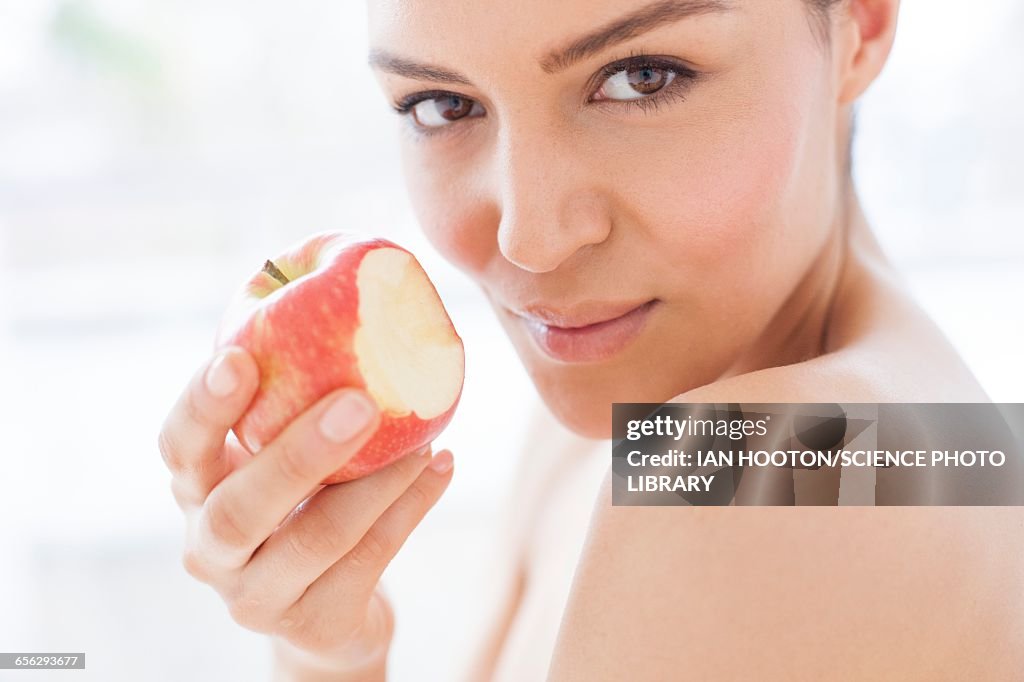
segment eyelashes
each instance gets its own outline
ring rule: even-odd
[[[422,132],[439,130],[450,127],[454,123],[465,118],[478,118],[483,116],[485,112],[482,106],[474,100],[453,93],[433,92],[417,94],[414,99],[401,103],[396,110],[400,113],[411,115],[416,129]]]
[[[654,111],[671,102],[683,100],[693,84],[700,79],[701,74],[679,60],[671,57],[642,54],[633,54],[605,65],[587,82],[587,104],[628,110],[633,109],[646,113]],[[480,118],[485,115],[483,108],[475,100],[453,92],[441,90],[429,90],[410,94],[394,102],[392,107],[396,113],[412,118],[411,126],[419,135],[431,135],[448,132],[464,119]],[[608,90],[617,96],[609,96]]]
[[[393,109],[398,113],[403,115],[411,113],[414,107],[420,103],[432,99],[443,98],[457,98],[468,99],[450,91],[436,90],[431,90],[414,93],[400,99],[393,104]]]
[[[629,106],[637,106],[644,110],[650,107],[657,108],[663,98],[670,96],[675,99],[681,99],[685,92],[699,76],[698,72],[678,60],[672,58],[642,54],[634,54],[629,57],[604,66],[595,76],[588,85],[589,90],[597,90],[588,101],[605,90],[605,86],[615,81],[620,93],[627,84],[633,89],[628,99],[607,98],[599,101],[610,101]],[[653,85],[660,85],[650,94],[643,93]],[[629,74],[638,72],[640,76],[631,78]]]

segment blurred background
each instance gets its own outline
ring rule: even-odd
[[[439,443],[455,451],[458,468],[451,488],[387,573],[388,585],[400,612],[392,665],[395,680],[450,680],[458,656],[480,624],[477,598],[488,586],[494,525],[524,436],[520,425],[537,398],[498,326],[469,281],[441,260],[419,234],[404,194],[396,156],[398,124],[365,67],[364,3],[318,0],[110,0],[0,0],[0,448],[0,651],[86,651],[88,670],[74,673],[0,671],[0,679],[140,680],[192,681],[265,679],[269,656],[263,638],[234,626],[214,592],[190,579],[179,566],[183,524],[169,491],[155,441],[163,416],[190,375],[208,354],[217,320],[237,284],[270,254],[313,231],[350,226],[388,236],[415,250],[438,286],[467,347],[467,382],[459,414]],[[1007,0],[906,0],[890,65],[860,105],[855,171],[865,207],[883,243],[918,295],[997,402],[1024,400],[1024,196],[1020,159],[1024,158],[1024,4]]]

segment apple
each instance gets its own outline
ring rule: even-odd
[[[382,415],[379,429],[354,457],[322,482],[327,485],[362,477],[431,442],[451,420],[461,394],[464,376],[464,347],[431,281],[413,254],[388,240],[341,232],[315,234],[267,263],[241,289],[218,328],[216,347],[241,346],[253,356],[260,369],[260,384],[251,403],[232,431],[253,455],[276,437],[291,420],[329,392],[344,387],[363,388],[376,402]]]

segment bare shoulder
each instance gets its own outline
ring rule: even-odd
[[[592,515],[587,544],[579,562],[551,670],[550,680],[602,679],[917,680],[1017,679],[1024,649],[1024,507],[612,507],[609,474]],[[868,264],[859,271],[837,316],[834,348],[811,360],[736,376],[679,395],[678,402],[967,402],[986,399],[980,387],[945,338],[899,286]]]
[[[1017,507],[784,508],[780,507],[612,507],[606,479],[563,621],[549,679],[708,679],[811,680],[883,679],[918,680],[1011,679],[1019,673],[1024,640],[1024,511]]]

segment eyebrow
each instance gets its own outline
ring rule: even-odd
[[[564,47],[550,52],[540,60],[541,68],[547,73],[552,74],[562,70],[583,59],[614,45],[651,31],[666,24],[699,15],[729,12],[732,8],[731,3],[726,0],[659,0],[618,19],[613,21],[570,43]]]
[[[432,65],[415,61],[401,57],[380,49],[372,49],[369,55],[369,63],[372,67],[412,79],[455,84],[472,85],[469,79],[455,71]]]
[[[538,61],[542,70],[549,74],[554,74],[613,45],[626,41],[667,24],[698,15],[729,12],[733,5],[727,0],[658,0],[621,18],[614,20],[560,48],[550,51]],[[473,85],[469,79],[456,71],[398,56],[382,49],[372,49],[369,54],[369,66],[412,79],[454,84]]]

